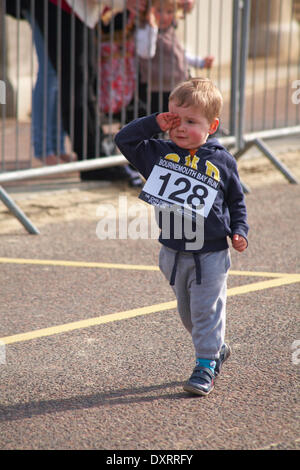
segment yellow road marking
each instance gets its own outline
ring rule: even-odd
[[[55,260],[27,259],[16,258],[0,258],[0,263],[6,264],[24,264],[39,265],[56,266],[69,267],[92,268],[119,269],[130,270],[140,270],[159,271],[159,266],[144,265],[140,265],[118,264],[110,263],[88,262],[75,261]]]
[[[0,344],[10,344],[53,335],[107,323],[126,319],[176,308],[176,300],[167,302],[115,313],[102,316],[69,323],[56,326],[13,335],[0,338]],[[277,287],[297,282],[300,282],[300,275],[292,276],[277,279],[273,279],[239,286],[228,289],[228,296],[233,296],[256,291],[274,287]]]
[[[116,321],[135,317],[166,310],[176,308],[176,301],[172,301],[163,303],[145,307],[138,308],[126,311],[105,315],[99,317],[91,318],[83,320],[47,328],[36,330],[29,332],[0,338],[0,343],[9,344],[28,340],[45,336],[49,336],[70,331],[89,327]]]
[[[7,264],[24,264],[39,265],[52,266],[69,267],[92,268],[113,269],[132,270],[136,270],[159,271],[159,267],[150,265],[139,265],[123,264],[111,263],[89,262],[78,261],[56,260],[31,259],[17,258],[10,258],[0,257],[0,263]],[[263,272],[230,270],[229,275],[244,276],[267,277],[275,278],[290,277],[297,277],[299,274],[283,273]]]
[[[266,272],[246,271],[231,270],[230,269],[229,274],[237,276],[244,276],[251,277],[251,276],[256,277],[260,277],[281,278],[287,278],[291,277],[292,278],[296,278],[300,276],[300,274],[288,273],[280,273]]]
[[[253,292],[270,288],[277,287],[294,283],[300,282],[300,275],[294,275],[292,276],[288,276],[269,280],[252,283],[240,286],[235,287],[228,289],[228,296],[233,296]]]

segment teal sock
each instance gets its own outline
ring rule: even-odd
[[[196,361],[197,365],[201,366],[202,367],[209,368],[213,373],[216,365],[216,361],[214,360],[203,358],[197,358]]]

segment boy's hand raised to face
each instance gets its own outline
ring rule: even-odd
[[[177,127],[180,125],[180,118],[177,114],[169,112],[164,112],[166,113],[161,113],[156,116],[156,119],[159,126],[162,131],[165,132]]]

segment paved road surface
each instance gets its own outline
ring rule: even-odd
[[[278,449],[299,449],[300,438],[297,411],[299,392],[299,280],[299,186],[284,183],[257,189],[247,196],[250,227],[249,248],[243,255],[232,251],[232,270],[229,277],[228,318],[226,338],[234,351],[217,382],[215,389],[208,397],[195,397],[184,392],[181,386],[191,373],[194,363],[191,341],[178,320],[173,292],[156,267],[159,245],[155,240],[99,240],[96,235],[97,220],[61,222],[45,225],[40,236],[28,235],[22,227],[14,232],[0,235],[1,340],[7,344],[2,347],[0,394],[0,449],[96,449],[127,450]]]

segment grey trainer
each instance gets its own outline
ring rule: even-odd
[[[187,392],[198,395],[207,395],[213,390],[214,386],[214,373],[208,368],[203,367],[198,365],[196,365],[190,378],[183,386],[183,389]]]

